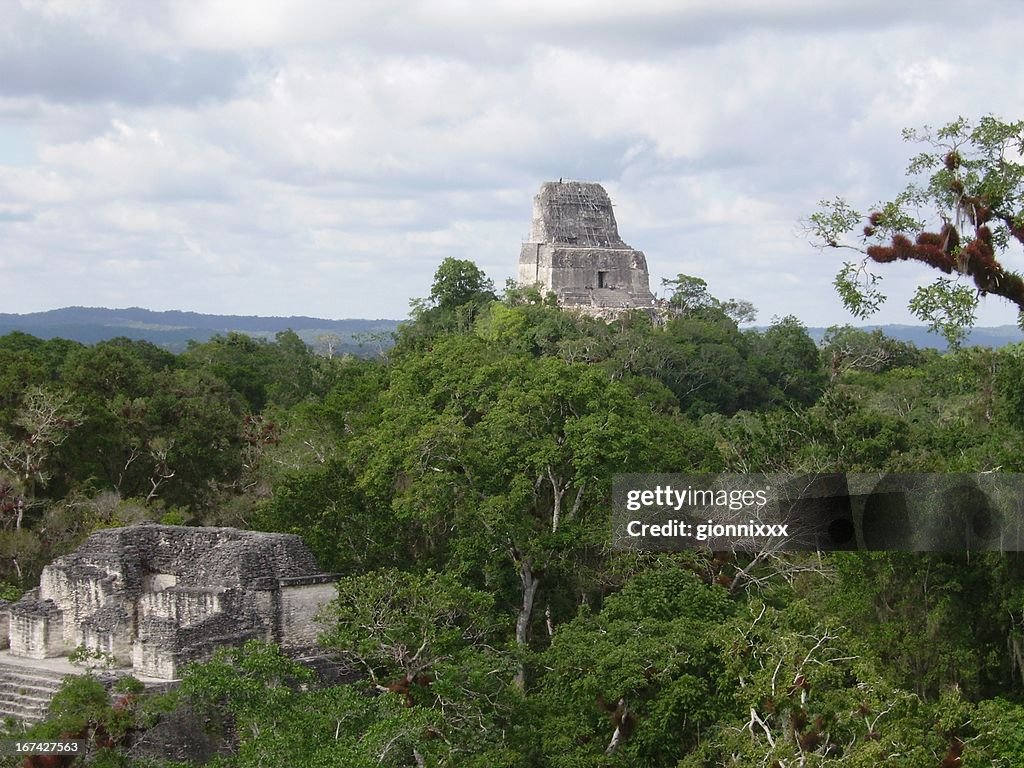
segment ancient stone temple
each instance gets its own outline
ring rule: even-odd
[[[524,286],[538,286],[542,291],[554,293],[560,306],[577,308],[590,314],[608,317],[627,309],[652,307],[654,302],[649,286],[649,275],[644,253],[630,247],[620,238],[610,198],[600,184],[575,181],[565,182],[545,182],[534,199],[532,228],[528,241],[523,243],[519,260],[518,283]]]
[[[201,528],[144,524],[130,527],[102,530],[91,535],[75,552],[58,559],[44,569],[39,587],[0,609],[0,644],[8,646],[12,658],[43,659],[65,656],[81,646],[107,654],[118,666],[131,667],[135,676],[168,680],[176,679],[186,663],[208,659],[217,648],[259,638],[297,651],[315,646],[317,633],[316,612],[334,596],[333,575],[319,573],[314,557],[298,536],[218,528]]]

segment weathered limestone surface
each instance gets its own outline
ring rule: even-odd
[[[198,528],[147,524],[96,532],[75,551],[44,568],[40,585],[16,603],[0,607],[0,628],[6,622],[11,656],[43,659],[66,655],[80,646],[112,655],[118,665],[132,666],[138,676],[168,680],[177,678],[184,664],[209,658],[218,646],[240,644],[252,638],[278,643],[286,648],[301,649],[315,645],[317,630],[314,615],[333,595],[333,576],[319,572],[313,555],[298,536],[247,531],[228,528]]]
[[[30,593],[9,607],[9,623],[10,631],[9,642],[11,654],[40,659],[63,654],[63,613],[50,601],[37,599]]]
[[[50,701],[63,682],[64,672],[7,663],[0,660],[0,716],[24,721],[29,723],[41,720],[45,717]]]
[[[627,309],[652,307],[655,301],[649,287],[649,276],[645,254],[628,246],[619,235],[611,201],[601,184],[573,181],[544,183],[534,199],[533,220],[529,240],[522,245],[517,279],[520,285],[540,287],[541,291],[554,293],[562,307],[573,307],[598,316],[610,316]]]

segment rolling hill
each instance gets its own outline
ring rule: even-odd
[[[205,341],[216,335],[234,331],[272,340],[277,332],[293,330],[308,344],[315,346],[327,335],[332,335],[336,352],[367,353],[361,345],[377,334],[383,334],[390,345],[390,335],[400,321],[384,319],[353,319],[333,320],[301,316],[277,317],[214,315],[181,311],[153,311],[135,307],[120,309],[69,307],[42,312],[23,314],[0,314],[0,336],[17,330],[42,338],[65,338],[89,344],[116,337],[146,340],[174,352],[183,351],[190,340]]]
[[[335,353],[374,354],[391,344],[390,335],[401,321],[389,319],[347,319],[335,320],[303,316],[280,317],[216,315],[182,311],[153,311],[136,307],[119,309],[76,307],[68,307],[42,312],[23,314],[0,314],[0,335],[20,331],[42,338],[65,338],[88,344],[117,337],[147,340],[173,352],[183,351],[190,340],[205,341],[215,335],[237,332],[272,340],[276,333],[291,329],[312,346],[323,346],[325,338],[330,336]],[[922,326],[906,325],[864,325],[865,330],[881,329],[887,336],[925,348],[945,349],[945,341]],[[996,348],[1024,341],[1024,331],[1013,325],[974,328],[966,344]],[[810,326],[808,333],[819,344],[828,329]]]

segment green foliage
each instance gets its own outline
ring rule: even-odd
[[[287,704],[301,687],[312,679],[312,671],[286,657],[276,645],[250,640],[242,648],[223,648],[218,650],[211,661],[205,664],[188,665],[184,673],[180,686],[180,693],[198,707],[214,713],[227,711],[244,722],[250,718],[258,718],[276,713],[282,705]]]
[[[323,617],[329,626],[320,640],[325,646],[356,660],[377,686],[390,683],[411,697],[424,693],[441,666],[456,663],[465,652],[482,644],[493,631],[492,596],[463,586],[454,577],[429,571],[421,575],[393,570],[379,570],[341,579],[338,583],[338,596],[324,611]]]
[[[232,331],[226,336],[217,336],[204,343],[190,343],[188,350],[179,359],[184,366],[199,370],[223,380],[243,398],[251,413],[259,413],[268,403],[288,407],[302,401],[314,388],[314,356],[293,330],[277,333],[275,344]]]
[[[658,378],[677,396],[681,408],[694,418],[712,412],[732,413],[745,408],[754,408],[764,405],[769,398],[769,386],[751,358],[750,337],[741,333],[735,322],[715,307],[694,315],[683,315],[672,320],[665,326],[664,339],[655,340],[653,348],[660,359],[655,364]]]
[[[339,687],[310,693],[300,699],[289,700],[279,705],[274,717],[260,722],[260,726],[240,743],[238,758],[232,764],[238,768],[254,768],[272,763],[313,767],[343,765],[359,768],[375,766],[404,766],[413,764],[414,752],[428,755],[435,751],[430,743],[431,728],[437,728],[437,719],[427,710],[412,711],[404,708],[396,696],[368,698],[347,687]]]
[[[112,689],[116,692],[126,694],[141,694],[145,689],[145,685],[135,677],[129,675],[119,678]]]
[[[962,764],[963,768],[979,768],[991,766],[1008,767],[1020,764],[1024,751],[1024,731],[1019,727],[1024,720],[1024,707],[1001,698],[995,698],[979,702],[973,709],[971,723],[977,735],[965,752]]]
[[[706,309],[717,307],[717,302],[708,291],[706,281],[697,277],[683,274],[679,274],[675,279],[662,279],[662,287],[669,289],[668,305],[683,314],[691,314]]]
[[[475,326],[475,332],[482,338],[493,343],[518,346],[525,350],[530,349],[527,333],[529,326],[529,319],[525,311],[517,307],[510,307],[504,303],[494,302],[487,309],[477,320]]]
[[[167,490],[160,492],[162,498],[173,504],[193,504],[207,493],[211,480],[227,484],[240,472],[240,427],[243,407],[237,395],[221,380],[206,373],[187,370],[175,370],[158,374],[156,382],[156,391],[150,396],[144,417],[153,435],[148,444],[150,462],[147,480],[151,492],[160,491],[161,482]]]
[[[494,284],[472,261],[455,259],[449,257],[442,262],[435,273],[430,298],[435,305],[442,310],[452,310],[472,302],[475,303],[486,302],[494,299]]]
[[[86,750],[82,758],[84,764],[92,766],[128,766],[127,758],[116,748],[124,743],[128,733],[136,724],[135,698],[128,698],[119,706],[113,706],[109,693],[95,677],[88,675],[68,675],[51,700],[46,720],[29,728],[24,734],[19,734],[18,738],[33,740],[48,740],[73,738],[85,741]]]
[[[239,739],[236,756],[228,763],[236,768],[274,763],[311,765],[366,765],[376,749],[381,765],[399,765],[410,758],[412,745],[424,739],[430,720],[415,713],[408,717],[395,696],[369,698],[348,687],[307,690],[312,681],[312,672],[284,656],[276,646],[250,641],[242,648],[219,650],[210,663],[188,667],[180,685],[181,694],[196,709],[206,713],[214,726],[223,730],[233,726]]]
[[[490,738],[486,723],[478,723],[473,737],[461,743],[446,731],[446,719],[436,710],[425,707],[407,707],[400,695],[368,696],[350,685],[312,690],[277,702],[275,710],[262,712],[260,718],[246,718],[246,728],[240,732],[236,755],[218,764],[235,768],[255,768],[268,765],[298,765],[320,768],[343,766],[355,768],[402,768],[419,764],[442,767],[466,766],[472,768],[526,766],[512,747],[504,745],[499,738]]]
[[[809,222],[811,233],[825,244],[834,247],[863,220],[863,215],[852,207],[843,198],[837,197],[832,200],[823,200],[818,203],[819,210],[809,216]]]
[[[883,412],[872,407],[853,389],[835,388],[826,391],[815,405],[803,411],[777,411],[760,414],[740,413],[727,420],[720,416],[708,417],[702,422],[711,430],[728,469],[739,472],[832,472],[841,471],[866,472],[883,470],[910,447],[911,427],[903,417]]]
[[[816,402],[824,389],[825,379],[817,346],[807,334],[805,326],[795,317],[791,315],[781,319],[775,319],[769,329],[753,339],[753,363],[777,393],[772,400],[809,406]]]
[[[354,359],[339,362],[335,368],[332,385],[321,401],[303,405],[303,412],[311,413],[311,417],[330,426],[336,439],[343,440],[361,431],[374,420],[377,399],[386,385],[387,369],[379,363]]]
[[[412,301],[412,321],[399,326],[396,348],[399,354],[406,348],[416,348],[439,333],[469,331],[480,314],[490,303],[496,300],[493,283],[472,261],[448,258],[442,262],[435,274],[429,299],[416,299]]]
[[[458,638],[460,622],[477,608],[486,608],[487,598],[464,589],[445,576],[434,574],[418,579],[391,571],[370,576],[362,591],[356,579],[340,587],[337,618],[356,616],[388,625],[386,629],[375,623],[345,626],[343,619],[331,634],[338,648],[377,657],[385,668],[401,656],[418,668],[429,657],[432,672],[396,678],[390,692],[367,694],[362,685],[317,687],[308,670],[284,657],[276,647],[251,641],[242,648],[219,651],[210,663],[189,666],[181,685],[180,694],[225,736],[234,731],[238,747],[226,765],[242,768],[276,762],[314,766],[407,766],[421,760],[429,766],[520,766],[516,717],[522,702],[509,693],[509,670],[503,670],[501,660],[488,651],[474,651]],[[426,645],[405,646],[402,639],[409,641]],[[380,600],[379,613],[372,605]]]
[[[98,667],[111,668],[116,664],[116,659],[112,654],[96,649],[89,649],[84,645],[80,645],[68,654],[68,661],[74,664],[83,666],[89,668],[94,668]]]
[[[0,429],[9,430],[13,423],[13,419],[26,393],[35,387],[44,387],[53,383],[57,379],[65,358],[82,347],[77,343],[59,339],[45,341],[21,332],[13,332],[0,338]]]
[[[546,306],[552,308],[557,307],[557,296],[550,291],[545,294],[536,286],[520,286],[511,278],[507,278],[502,300],[507,306]]]
[[[0,566],[7,581],[17,584],[20,590],[26,589],[34,583],[45,564],[43,541],[37,531],[24,528],[10,528],[12,521],[7,520],[7,530],[0,530]]]
[[[716,723],[729,709],[730,692],[722,677],[724,665],[713,640],[720,624],[733,610],[723,589],[702,584],[694,574],[669,562],[637,575],[616,595],[609,597],[599,615],[583,610],[578,617],[559,628],[541,662],[547,670],[538,685],[537,695],[548,715],[539,733],[551,766],[623,765],[636,766],[672,765],[696,744],[700,731]]]
[[[939,278],[929,286],[920,286],[916,289],[909,306],[916,316],[927,322],[930,330],[939,334],[947,341],[951,349],[957,349],[966,337],[968,330],[975,322],[977,303],[977,294],[963,285],[959,285],[946,278]]]
[[[924,700],[937,700],[943,691],[954,685],[970,698],[986,695],[1009,673],[1009,660],[1004,658],[999,646],[1005,643],[1005,632],[992,631],[1005,622],[999,601],[992,598],[1002,592],[1000,569],[970,566],[966,555],[895,553],[835,554],[836,584],[826,597],[830,610],[855,631],[860,641],[874,656],[890,681]],[[998,557],[989,560],[989,566],[996,564]]]
[[[24,590],[13,584],[6,582],[0,582],[0,600],[5,600],[9,602],[16,602],[22,595]]]
[[[726,653],[726,678],[736,681],[732,712],[706,731],[704,740],[678,764],[684,767],[727,764],[744,765],[839,765],[874,766],[884,764],[922,766],[935,765],[935,756],[944,745],[935,717],[916,697],[891,685],[876,669],[871,655],[855,644],[854,633],[791,594],[782,608],[754,601],[722,627],[721,640]]]
[[[159,522],[165,525],[185,525],[188,521],[189,517],[186,511],[180,508],[172,508],[161,515]]]
[[[1000,362],[995,379],[995,385],[1002,399],[1007,420],[1016,428],[1024,430],[1024,387],[1020,386],[1024,378],[1024,344],[1018,344],[1003,349],[1000,353]]]
[[[397,560],[401,554],[402,532],[385,517],[380,516],[370,509],[346,466],[336,461],[329,462],[286,477],[277,484],[273,496],[258,507],[252,523],[258,530],[279,531],[301,535],[317,557],[317,562],[328,571],[342,573],[358,572]]]
[[[747,300],[733,299],[721,301],[710,294],[706,281],[700,278],[679,273],[675,279],[662,279],[662,286],[670,292],[666,303],[671,315],[692,315],[704,313],[708,310],[718,310],[738,324],[753,322],[756,318],[756,310],[753,304]]]
[[[55,387],[32,386],[22,395],[20,404],[13,418],[10,433],[0,432],[0,469],[13,477],[30,499],[37,489],[45,486],[51,479],[59,450],[74,430],[84,422],[84,414],[75,406],[71,392]]]
[[[865,320],[876,312],[887,298],[876,285],[882,280],[881,276],[869,271],[864,263],[845,262],[843,266],[837,274],[833,283],[846,309],[855,317]]]
[[[51,700],[49,711],[51,718],[55,718],[66,730],[73,732],[79,731],[89,723],[102,721],[108,713],[111,704],[109,695],[101,683],[90,675],[67,676],[61,687]]]
[[[885,336],[881,330],[867,331],[846,325],[829,327],[821,344],[822,361],[826,365],[833,380],[841,374],[852,371],[867,371],[879,373],[901,367],[919,365],[925,358],[913,344],[898,341]]]

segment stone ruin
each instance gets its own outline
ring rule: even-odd
[[[333,575],[319,572],[313,555],[299,536],[232,529],[143,524],[130,527],[101,530],[91,535],[78,549],[43,568],[40,585],[15,602],[0,608],[0,647],[8,646],[10,656],[43,659],[65,656],[81,646],[110,655],[118,666],[130,667],[137,677],[171,680],[178,678],[185,664],[207,660],[218,647],[239,645],[252,638],[275,643],[296,653],[314,647],[317,637],[316,612],[334,596]]]
[[[648,268],[644,254],[623,242],[619,235],[611,201],[601,184],[575,181],[545,182],[534,199],[532,228],[528,241],[523,243],[519,260],[518,283],[524,286],[536,286],[546,293],[554,293],[560,306],[573,308],[599,317],[610,317],[629,309],[652,309],[655,300],[650,290]]]

